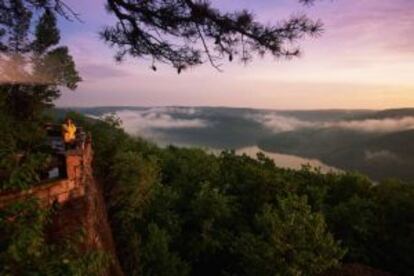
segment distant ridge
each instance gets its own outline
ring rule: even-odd
[[[336,109],[312,110],[280,110],[222,107],[191,107],[177,106],[155,107],[129,106],[103,106],[99,107],[56,108],[57,113],[64,114],[70,110],[95,117],[115,113],[120,117],[124,127],[131,135],[140,136],[162,145],[172,144],[179,146],[199,147],[219,150],[228,149],[236,150],[254,146],[271,153],[280,153],[312,159],[318,159],[328,165],[341,169],[361,172],[376,180],[388,178],[399,178],[411,182],[414,178],[414,127],[414,108],[404,108],[380,110],[358,110]]]
[[[388,109],[358,116],[357,115],[354,119],[360,120],[367,119],[380,119],[393,118],[414,117],[414,108],[401,108],[399,109]]]

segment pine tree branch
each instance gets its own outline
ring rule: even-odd
[[[314,21],[304,16],[294,17],[286,21],[277,23],[271,26],[266,26],[255,20],[252,14],[246,11],[239,11],[228,13],[224,13],[212,7],[208,1],[180,0],[148,0],[144,1],[132,0],[107,0],[107,9],[114,14],[118,21],[115,25],[106,27],[101,33],[102,38],[111,46],[118,48],[116,57],[120,60],[127,55],[140,58],[151,57],[151,60],[171,64],[180,71],[185,68],[201,64],[206,60],[215,68],[220,69],[215,60],[228,56],[230,61],[233,60],[233,56],[239,56],[244,63],[251,60],[254,54],[262,55],[269,53],[276,57],[291,57],[301,54],[297,48],[290,49],[284,45],[300,39],[306,35],[314,35],[320,33],[322,25],[319,21]],[[309,4],[315,2],[311,0],[298,0],[304,4]]]

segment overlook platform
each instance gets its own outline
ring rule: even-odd
[[[0,209],[10,204],[34,197],[38,199],[41,206],[47,208],[57,203],[59,206],[51,216],[51,223],[47,228],[45,234],[50,241],[60,241],[75,233],[84,232],[86,235],[82,245],[82,250],[89,249],[96,249],[107,253],[111,258],[106,272],[103,276],[109,275],[120,276],[124,275],[118,260],[111,229],[106,212],[105,202],[102,193],[102,189],[94,178],[92,165],[93,157],[92,140],[90,135],[87,135],[78,127],[76,142],[73,148],[65,149],[60,133],[59,126],[49,128],[48,142],[52,149],[52,158],[55,160],[46,171],[42,173],[40,182],[35,184],[29,189],[21,191],[12,191],[0,193]]]
[[[41,182],[26,190],[20,191],[7,191],[0,194],[0,208],[4,207],[11,203],[31,197],[36,197],[42,205],[50,205],[54,203],[58,203],[63,204],[67,201],[85,196],[85,170],[91,167],[93,155],[90,136],[87,136],[81,129],[77,135],[77,139],[73,149],[65,150],[64,145],[60,136],[52,135],[48,136],[49,142],[54,152],[52,157],[57,160],[56,164],[41,176]]]

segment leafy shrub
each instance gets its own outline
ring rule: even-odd
[[[171,147],[160,148],[142,139],[130,137],[123,132],[118,122],[112,118],[109,122],[88,120],[84,121],[85,127],[93,133],[95,156],[95,171],[104,185],[109,214],[121,264],[127,274],[163,275],[168,273],[198,275],[316,275],[340,262],[357,262],[402,275],[409,275],[413,271],[412,262],[414,243],[413,229],[414,213],[414,186],[395,181],[389,181],[375,184],[367,178],[355,173],[323,174],[318,170],[305,166],[299,171],[277,168],[273,161],[261,154],[255,159],[226,152],[217,155],[209,154],[202,150]]]
[[[82,250],[83,235],[74,233],[65,239],[54,243],[46,238],[45,230],[49,223],[52,210],[41,208],[36,200],[30,199],[22,202],[17,202],[1,210],[0,215],[0,275],[102,275],[109,260],[109,256],[103,252],[95,250]]]

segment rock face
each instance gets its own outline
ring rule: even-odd
[[[81,161],[74,158],[67,162],[69,168],[81,165],[81,182],[84,187],[84,196],[70,199],[63,204],[61,210],[55,215],[54,226],[54,235],[64,235],[77,230],[72,228],[77,228],[81,225],[86,235],[85,246],[90,249],[96,249],[103,250],[112,256],[113,261],[109,266],[107,275],[123,275],[116,254],[114,242],[112,237],[112,233],[107,219],[106,208],[100,186],[95,180],[93,175],[92,162],[93,153],[90,143],[85,146]],[[68,169],[68,176],[77,174],[71,174]]]
[[[47,207],[54,206],[56,211],[53,215],[51,228],[46,231],[49,239],[59,239],[83,231],[85,234],[83,246],[87,249],[95,249],[102,250],[109,254],[112,258],[112,262],[108,265],[107,275],[123,275],[117,258],[111,230],[107,219],[106,208],[105,204],[99,184],[94,179],[92,166],[93,154],[91,143],[91,139],[86,139],[80,148],[66,152],[66,178],[53,181],[37,185],[29,190],[18,192],[10,192],[6,194],[0,195],[0,208],[16,201],[23,200],[29,197],[37,197],[42,206]]]

